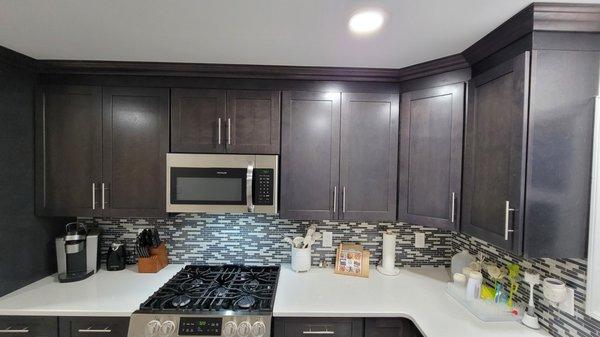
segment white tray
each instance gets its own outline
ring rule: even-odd
[[[498,304],[480,299],[476,299],[472,301],[466,301],[465,288],[455,286],[452,282],[448,283],[447,282],[446,293],[464,307],[476,317],[485,322],[502,322],[515,321],[519,320],[519,316],[513,316],[511,312],[507,306],[503,304]]]

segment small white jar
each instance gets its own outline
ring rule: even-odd
[[[292,270],[296,272],[305,272],[310,270],[311,266],[311,248],[310,246],[306,248],[300,248],[292,247],[291,266]]]
[[[466,294],[466,301],[472,301],[480,298],[481,294],[481,288],[483,280],[482,272],[473,271],[469,274],[469,278],[467,283]]]

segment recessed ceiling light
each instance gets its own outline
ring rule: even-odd
[[[351,31],[358,34],[367,34],[372,33],[380,29],[383,24],[384,20],[384,16],[382,12],[377,10],[364,10],[356,13],[350,18],[348,25]]]

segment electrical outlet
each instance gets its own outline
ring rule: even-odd
[[[322,246],[325,247],[332,247],[332,232],[324,231],[322,231]]]
[[[572,316],[576,315],[575,314],[574,307],[574,289],[568,287],[566,288],[567,292],[566,297],[564,301],[559,304],[559,309],[568,314]]]
[[[415,248],[425,248],[425,233],[420,232],[416,232],[415,235]]]

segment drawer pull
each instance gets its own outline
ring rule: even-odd
[[[0,333],[10,333],[14,334],[16,333],[20,333],[24,334],[29,333],[29,329],[30,328],[26,327],[22,329],[12,329],[12,327],[10,326],[5,329],[0,330]]]
[[[79,329],[78,332],[81,333],[110,333],[113,331],[108,327],[107,327],[104,329],[92,329],[92,327],[90,327],[86,329]]]
[[[307,331],[303,331],[303,334],[308,335],[334,335],[335,333],[335,331],[330,331],[327,329],[326,329],[322,331],[313,331],[311,330]]]

